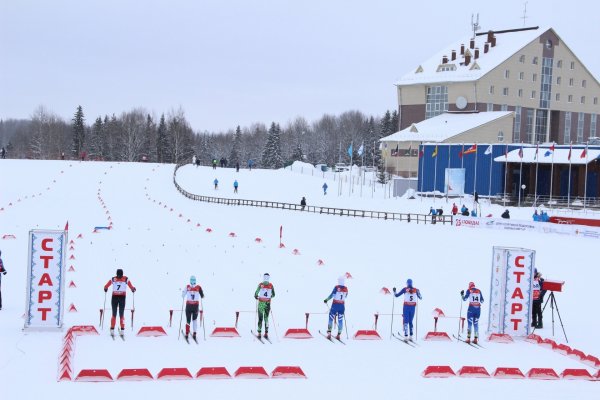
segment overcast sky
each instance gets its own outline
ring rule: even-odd
[[[311,121],[325,113],[336,114],[352,109],[375,115],[397,107],[394,81],[445,46],[469,34],[471,14],[479,12],[482,30],[523,27],[523,1],[509,0],[482,1],[322,0],[138,0],[0,0],[0,118],[28,118],[37,106],[42,105],[65,119],[71,119],[78,103],[82,105],[89,124],[99,115],[119,113],[139,106],[157,114],[182,107],[194,129],[216,131],[253,123],[275,121],[283,124],[299,115]],[[529,0],[527,25],[552,26],[596,77],[600,77],[600,56],[598,52],[600,3],[590,0]]]

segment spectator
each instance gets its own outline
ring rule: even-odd
[[[254,160],[250,159],[248,162],[248,166],[250,171],[251,171],[254,164]]]
[[[508,208],[507,210],[506,208],[505,212],[502,213],[501,217],[505,219],[510,219],[510,216]]]
[[[461,208],[461,215],[464,216],[468,216],[470,215],[469,212],[468,208],[463,204],[463,206]]]
[[[236,172],[239,172],[240,166],[239,161],[236,161],[236,166],[235,164]]]
[[[200,159],[198,156],[196,159],[196,167],[199,167],[200,165]]]
[[[214,181],[213,180],[215,190],[218,190],[218,184],[219,182],[217,178],[215,178]]]
[[[0,150],[0,157],[1,159],[5,159],[6,151],[5,147],[2,147]]]
[[[212,160],[213,170],[216,170],[217,166],[217,159],[214,159]]]
[[[478,203],[478,201],[479,197],[478,192],[475,191],[474,194],[474,202],[477,203]]]
[[[2,302],[1,287],[2,275],[6,275],[7,273],[6,268],[5,270],[1,257],[0,260],[0,311],[2,308]],[[1,252],[0,250],[0,254],[1,256]]]
[[[324,196],[325,195],[327,194],[327,190],[328,186],[326,182],[325,182],[322,187],[324,192]]]
[[[477,213],[475,209],[474,209],[472,210],[471,211],[470,216],[473,217],[477,217]]]
[[[192,160],[192,164],[195,165],[197,160],[196,155],[193,155]]]
[[[65,160],[65,153],[63,152],[61,152],[61,160]]]
[[[81,154],[81,161],[85,161],[87,155],[86,151],[82,151]]]
[[[305,208],[305,207],[307,204],[305,197],[302,197],[302,198],[300,203],[301,207],[302,212]]]
[[[531,217],[534,219],[532,220],[537,222],[541,220],[539,215],[537,209],[534,212],[533,216]]]
[[[542,222],[549,222],[549,216],[545,211],[541,211],[540,220]]]
[[[220,162],[220,166],[221,168],[225,167],[225,159],[222,157],[221,156]]]
[[[457,215],[458,213],[458,208],[456,204],[454,203],[453,202],[452,212],[451,210],[452,214],[453,215]]]
[[[542,275],[536,268],[534,273],[533,288],[533,292],[532,315],[532,324],[531,326],[537,329],[543,329],[543,324],[542,305],[544,296],[546,292],[543,288],[544,279],[542,279]]]
[[[237,180],[235,180],[233,184],[234,189],[234,193],[238,193],[238,187],[239,185]]]
[[[432,207],[430,207],[430,211],[429,211],[428,215],[431,215],[431,223],[434,224],[436,223],[436,218],[437,210]]]

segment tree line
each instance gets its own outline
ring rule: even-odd
[[[28,119],[14,119],[0,120],[0,146],[6,148],[6,158],[51,159],[80,159],[112,161],[144,161],[164,163],[190,162],[193,154],[199,159],[201,164],[210,165],[214,159],[225,159],[230,167],[238,163],[243,167],[252,159],[255,166],[266,168],[280,168],[294,161],[333,165],[339,162],[348,164],[350,160],[348,149],[352,142],[353,161],[356,165],[381,166],[381,157],[378,140],[398,130],[398,113],[386,111],[382,117],[367,116],[359,111],[348,111],[336,116],[326,114],[317,120],[309,123],[305,118],[298,117],[282,126],[274,121],[268,126],[260,122],[222,132],[194,131],[187,120],[183,109],[173,110],[158,117],[139,107],[120,114],[98,116],[94,119],[87,118],[81,106],[77,107],[70,122],[64,120],[43,106],[38,106]]]

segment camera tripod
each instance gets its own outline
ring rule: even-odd
[[[542,315],[544,311],[549,302],[550,302],[551,311],[552,315],[552,336],[554,336],[554,326],[555,322],[554,315],[554,310],[556,307],[556,312],[558,316],[565,339],[568,344],[568,340],[562,320],[554,294],[554,292],[550,292],[550,294],[544,305],[542,309]],[[533,328],[535,329],[531,332],[534,333],[537,328]]]

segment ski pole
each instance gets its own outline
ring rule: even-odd
[[[395,299],[395,294],[393,294],[393,300],[392,309],[391,318],[390,335],[390,339],[392,338],[393,334],[393,325],[394,317]]]
[[[460,336],[460,327],[462,319],[462,315],[463,299],[461,294],[461,299],[460,308],[458,324],[457,337],[458,339]]]
[[[204,317],[204,311],[202,298],[200,298],[201,310],[201,322],[203,330],[203,336],[205,342],[206,340],[205,330]]]
[[[276,324],[274,318],[274,313],[272,309],[270,307],[270,310],[269,310],[273,320],[273,325],[275,332],[277,340],[279,341],[279,337],[277,331]]]
[[[134,321],[135,303],[135,292],[132,292],[133,303],[131,313],[131,328],[133,331]]]
[[[180,339],[181,333],[181,329],[183,314],[183,308],[185,300],[185,293],[184,296],[182,300],[182,303],[180,311],[180,320],[179,327],[178,340]]]
[[[415,330],[415,341],[419,340],[418,339],[418,304],[419,302],[417,298],[416,307],[416,313]]]
[[[255,307],[256,311],[255,314],[255,318],[254,327],[257,327],[257,319],[259,311],[258,300],[257,298],[255,301]]]
[[[345,323],[344,326],[346,334],[346,338],[347,340],[349,339],[347,327],[348,325],[348,321],[345,315],[345,314],[344,312],[343,317]]]
[[[106,298],[107,292],[105,292],[103,308],[103,313],[102,311],[100,326],[103,331],[103,323],[105,311],[106,302]]]

